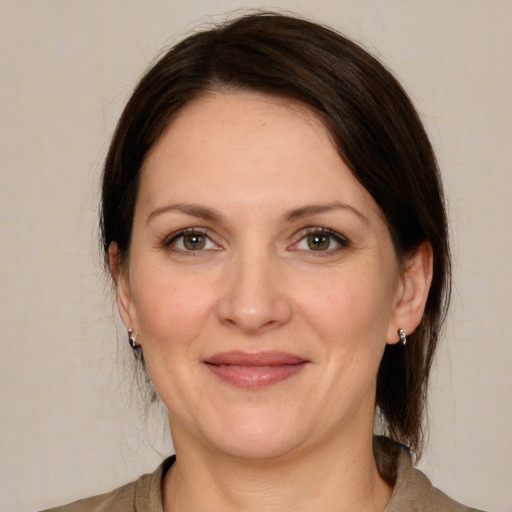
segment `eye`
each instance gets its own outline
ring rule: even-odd
[[[331,238],[329,235],[321,234],[317,234],[313,235],[309,235],[306,239],[307,245],[309,249],[316,251],[321,251],[328,250],[331,245]]]
[[[195,228],[188,228],[172,235],[165,243],[165,245],[175,251],[188,252],[210,250],[215,250],[219,248],[217,244],[214,243],[208,235],[206,230],[203,230]]]
[[[342,235],[330,229],[324,228],[307,228],[306,232],[301,233],[302,237],[299,241],[292,246],[292,250],[296,250],[312,252],[326,252],[331,253],[344,247],[348,247],[348,240]]]

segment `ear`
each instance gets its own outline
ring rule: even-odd
[[[414,253],[414,254],[406,259],[404,266],[397,304],[395,305],[389,325],[386,339],[388,344],[394,344],[399,342],[398,328],[404,329],[407,335],[411,334],[421,322],[428,297],[433,274],[433,252],[430,243],[424,241]]]
[[[133,328],[136,330],[135,316],[131,296],[130,286],[127,271],[122,267],[119,250],[116,242],[112,242],[109,246],[108,253],[110,270],[116,285],[116,294],[118,309],[123,323],[126,329]]]

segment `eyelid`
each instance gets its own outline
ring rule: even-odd
[[[165,248],[171,249],[177,252],[188,253],[193,253],[206,251],[217,250],[218,249],[203,249],[199,251],[185,250],[179,249],[173,245],[177,240],[184,236],[197,234],[203,236],[219,248],[219,244],[212,236],[211,232],[208,228],[198,227],[187,227],[174,232],[163,239],[162,244]]]
[[[337,250],[351,246],[350,240],[343,234],[330,228],[318,226],[307,226],[298,231],[293,237],[295,241],[289,246],[289,250],[316,253],[316,255],[331,254]],[[217,241],[208,228],[200,227],[187,227],[174,232],[163,239],[160,245],[178,252],[189,253],[217,250],[221,248],[221,244]],[[337,247],[323,251],[309,251],[297,248],[296,246],[307,237],[313,235],[328,236],[336,242]],[[195,234],[203,236],[217,247],[214,249],[202,249],[197,251],[180,249],[173,245],[179,238],[186,236]]]
[[[307,237],[313,235],[322,235],[331,237],[340,247],[338,247],[324,251],[303,251],[314,253],[319,256],[329,254],[331,254],[340,248],[345,248],[350,247],[351,243],[347,237],[337,231],[330,228],[315,226],[309,226],[302,229],[294,235],[295,240],[290,247],[290,250],[302,250],[295,247]]]

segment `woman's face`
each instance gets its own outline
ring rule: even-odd
[[[118,280],[119,305],[125,326],[135,328],[154,387],[168,409],[175,446],[190,444],[250,458],[283,456],[333,441],[372,435],[375,402],[376,376],[386,342],[397,342],[401,316],[405,286],[388,230],[377,205],[339,157],[321,120],[303,106],[289,102],[249,93],[212,93],[183,107],[146,159],[137,199],[128,267]]]

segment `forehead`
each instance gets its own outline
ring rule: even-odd
[[[276,205],[297,202],[353,200],[367,208],[379,211],[372,198],[352,174],[341,158],[322,119],[310,109],[294,101],[245,92],[219,92],[205,95],[187,104],[170,123],[146,159],[142,175],[140,198],[152,203],[169,200],[185,200],[181,196],[195,195],[195,200],[222,201],[225,207],[242,200],[256,204]],[[218,199],[213,192],[219,193]]]
[[[295,154],[305,151],[309,151],[314,147],[323,146],[332,156],[339,157],[328,130],[321,117],[311,109],[303,104],[293,100],[246,91],[210,91],[189,102],[179,110],[151,150],[146,158],[144,168],[152,164],[163,154],[177,158],[189,159],[191,155],[186,152],[193,147],[193,158],[199,158],[208,152],[220,155],[235,157],[237,152],[247,151],[246,158],[250,158],[256,150],[263,154],[266,148],[275,150],[280,141],[307,138],[308,146],[296,146],[289,149]],[[276,148],[271,148],[265,138],[272,133]],[[195,152],[201,147],[201,154]]]

